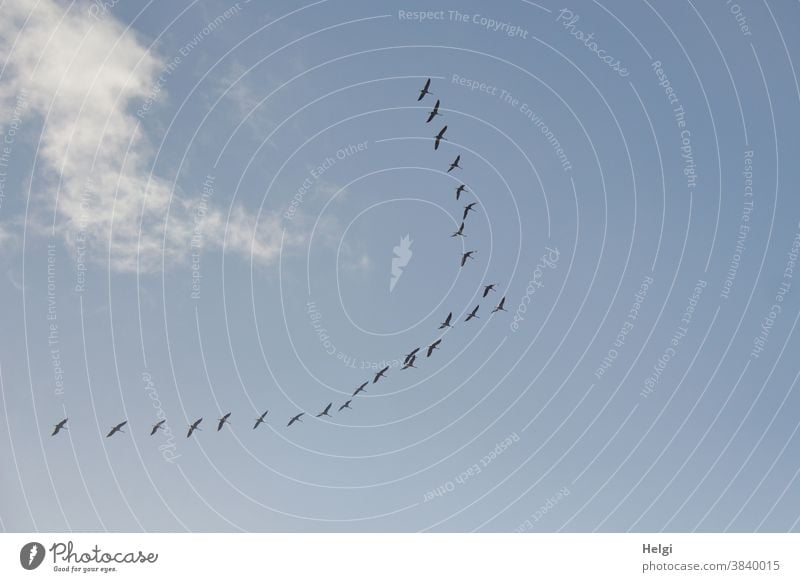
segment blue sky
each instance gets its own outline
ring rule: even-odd
[[[13,2],[2,5],[0,252],[2,441],[0,525],[5,531],[782,531],[799,529],[796,326],[800,313],[795,278],[800,212],[790,186],[797,181],[797,40],[789,33],[800,8],[790,3],[578,2],[568,5],[519,1],[425,5],[364,2],[68,2]],[[407,371],[397,365],[404,353],[442,337],[440,348]],[[384,364],[390,371],[341,413],[336,409]],[[464,238],[451,237],[472,201]],[[69,430],[51,438],[52,425],[66,416]],[[434,152],[432,138],[445,124],[447,140]],[[186,439],[187,424],[202,416],[201,431]],[[443,335],[437,326],[452,311],[455,325]],[[216,418],[231,411],[230,425],[216,432]],[[149,435],[150,427],[163,417],[169,430]],[[424,123],[437,98],[442,116]],[[289,417],[305,411],[303,423],[286,428]],[[124,419],[127,434],[104,435]],[[458,261],[465,250],[478,250],[462,269]],[[434,95],[416,98],[427,77]],[[253,431],[254,418],[269,409],[265,424]],[[331,419],[313,417],[333,401]],[[489,313],[504,295],[507,312]],[[402,264],[391,289],[393,259]],[[445,172],[457,154],[462,168]],[[477,304],[479,320],[463,321]],[[498,286],[483,299],[482,285]],[[469,188],[456,202],[457,185]]]

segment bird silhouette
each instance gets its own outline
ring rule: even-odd
[[[228,422],[228,418],[230,417],[231,413],[232,412],[228,412],[218,419],[218,426],[217,430],[220,431],[224,425]]]
[[[494,284],[484,285],[483,298],[486,298],[489,292],[495,290],[495,288],[496,284]]]
[[[155,424],[153,426],[150,433],[150,436],[153,436],[159,429],[163,429],[163,426],[167,419],[163,419]]]
[[[338,410],[339,412],[346,408],[349,409],[351,409],[350,404],[352,401],[353,400],[348,400],[338,408]]]
[[[195,430],[203,430],[199,428],[199,424],[202,422],[203,418],[201,417],[193,422],[193,423],[189,425],[189,429],[187,433],[187,438],[189,438]]]
[[[474,259],[473,254],[477,252],[476,250],[472,250],[466,252],[462,254],[461,263],[461,268],[465,265],[467,258]]]
[[[479,318],[479,316],[477,316],[477,312],[479,308],[478,304],[469,314],[465,320],[466,321],[468,321],[474,318]]]
[[[451,239],[453,237],[460,236],[464,237],[466,236],[463,232],[465,225],[464,221],[462,220],[459,227],[457,231],[456,231],[450,235]]]
[[[69,418],[65,418],[55,425],[54,424],[54,429],[51,435],[51,436],[55,436],[61,429],[68,430],[66,424]]]
[[[448,168],[447,173],[450,173],[453,169],[457,168],[462,169],[460,165],[459,166],[460,159],[460,155],[458,155],[455,159],[450,165],[449,170]]]
[[[461,184],[456,190],[456,200],[458,201],[462,192],[467,191],[468,191],[465,185]]]
[[[414,363],[416,359],[416,355],[412,355],[405,363],[402,369],[412,368],[410,367],[416,368],[415,364]]]
[[[389,367],[388,365],[374,375],[373,383],[377,382],[379,378],[384,377],[385,377],[385,372],[388,371]]]
[[[462,219],[463,220],[465,220],[467,216],[470,211],[474,211],[474,207],[477,203],[478,202],[473,202],[464,206],[464,213]]]
[[[417,347],[405,356],[404,361],[404,363],[407,363],[411,358],[415,356],[415,355],[420,349],[421,348]]]
[[[430,357],[434,350],[439,348],[439,344],[442,342],[441,338],[440,338],[428,346],[427,352],[427,356],[425,357]]]
[[[444,135],[446,131],[448,126],[446,124],[439,132],[435,137],[434,149],[437,151],[441,140],[445,140]]]
[[[268,410],[261,415],[255,419],[255,423],[253,427],[254,431],[260,424],[265,422],[264,417],[268,414]]]
[[[360,385],[353,394],[353,396],[355,396],[360,393],[360,392],[365,391],[365,387],[369,384],[369,381],[367,381]]]
[[[119,432],[124,432],[120,429],[127,424],[127,420],[122,422],[114,426],[111,430],[106,436],[106,438],[110,437],[116,433]]]
[[[437,100],[434,106],[433,110],[431,110],[427,119],[426,123],[428,123],[435,117],[441,115],[438,111],[439,110],[440,100],[437,99]]]
[[[430,86],[431,82],[431,78],[428,78],[424,86],[420,91],[419,94],[418,101],[421,101],[423,99],[425,95],[429,94],[433,94],[428,90]]]
[[[493,309],[492,313],[494,313],[498,311],[508,311],[504,308],[505,298],[506,300],[505,295],[501,300],[499,304]]]
[[[317,418],[324,416],[326,416],[330,417],[329,411],[332,406],[332,403],[329,403],[325,408],[323,411],[316,415]]]
[[[288,425],[287,423],[287,427],[291,426],[293,423],[298,422],[302,422],[301,417],[306,413],[302,412],[301,412],[290,419]]]
[[[442,329],[448,327],[452,327],[451,325],[451,321],[453,313],[451,311],[446,318],[444,322],[441,323],[438,329]]]

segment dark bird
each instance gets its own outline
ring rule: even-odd
[[[467,258],[474,259],[473,254],[477,252],[478,251],[472,250],[464,253],[463,253],[461,261],[461,268],[465,265]]]
[[[153,425],[153,426],[150,433],[150,436],[153,436],[159,429],[163,429],[163,425],[166,421],[166,419],[164,419]]]
[[[477,316],[477,312],[479,308],[478,304],[469,314],[465,320],[465,321],[469,321],[473,318],[479,318],[479,316]]]
[[[117,432],[124,432],[120,429],[127,424],[127,420],[122,422],[114,426],[111,430],[106,436],[106,438],[110,437]]]
[[[190,426],[189,424],[189,429],[187,433],[187,438],[189,438],[195,430],[201,430],[198,425],[203,421],[202,417],[193,422]]]
[[[441,338],[440,338],[428,346],[427,352],[427,356],[425,357],[430,357],[434,350],[439,348],[439,344],[441,343]]]
[[[351,409],[350,404],[352,401],[353,400],[348,400],[338,408],[338,411],[341,411],[346,408],[349,409]]]
[[[474,211],[474,207],[477,203],[476,201],[464,206],[464,213],[462,219],[463,220],[465,220],[467,216],[470,211]]]
[[[504,308],[505,298],[506,300],[505,295],[501,300],[499,304],[493,309],[492,313],[494,313],[498,311],[508,311]]]
[[[437,151],[441,140],[445,140],[444,135],[447,129],[447,125],[445,125],[435,137],[435,141],[434,148]]]
[[[450,165],[449,170],[448,168],[447,173],[451,172],[453,169],[457,168],[462,169],[460,165],[459,166],[460,156],[459,154],[455,159]]]
[[[416,355],[412,355],[405,363],[402,369],[406,369],[411,367],[416,368],[416,367],[414,363],[416,359]]]
[[[373,384],[377,382],[379,378],[384,377],[385,377],[385,372],[389,370],[389,366],[387,366],[375,374],[375,376],[373,380]]]
[[[55,425],[54,424],[54,429],[51,435],[51,436],[55,436],[61,429],[68,430],[66,424],[69,418],[65,418]]]
[[[322,412],[319,413],[315,416],[318,418],[324,416],[330,416],[329,412],[332,406],[332,403],[329,403]]]
[[[461,184],[456,190],[456,200],[458,201],[462,192],[467,191],[465,184]]]
[[[437,100],[432,111],[431,110],[427,119],[426,123],[429,123],[435,116],[442,115],[437,111],[439,110],[440,100],[437,99]]]
[[[298,422],[302,422],[301,417],[306,413],[302,412],[301,412],[290,419],[288,425],[287,423],[287,427],[291,426],[293,423]]]
[[[459,228],[459,229],[450,235],[452,237],[460,236],[465,237],[464,233],[463,232],[465,224],[463,220],[462,221]]]
[[[355,396],[360,393],[360,392],[365,391],[365,386],[367,386],[369,382],[367,381],[360,385],[353,394],[353,396]]]
[[[418,352],[420,348],[418,347],[417,347],[408,354],[406,355],[404,359],[404,363],[406,363]]]
[[[220,431],[224,424],[228,422],[228,419],[232,413],[228,412],[220,418],[218,420],[218,426],[217,430]]]
[[[441,323],[438,329],[442,329],[448,327],[452,327],[451,325],[451,321],[453,313],[451,312],[450,312],[444,322]]]
[[[487,297],[487,296],[489,292],[494,290],[496,285],[497,284],[494,284],[484,285],[483,298]]]
[[[268,410],[261,415],[257,418],[254,420],[256,421],[253,427],[254,431],[260,424],[265,422],[264,417],[268,414]]]
[[[428,78],[423,88],[420,90],[419,94],[418,101],[421,101],[424,97],[424,96],[428,94],[433,94],[428,90],[431,84],[431,80],[432,79]]]

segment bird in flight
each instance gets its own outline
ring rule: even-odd
[[[187,438],[189,438],[195,430],[201,430],[198,425],[203,421],[202,417],[193,422],[193,423],[189,425],[189,429],[187,433]]]
[[[298,422],[302,422],[301,417],[306,413],[302,412],[301,412],[290,419],[288,425],[287,423],[287,427],[291,426],[293,423]]]
[[[319,413],[315,416],[318,418],[324,416],[328,416],[328,417],[332,416],[329,413],[329,412],[332,406],[332,403],[329,403],[322,412]]]
[[[229,418],[231,414],[232,413],[228,412],[218,419],[218,426],[217,430],[219,431],[222,429],[223,425],[227,423]]]
[[[264,417],[268,414],[268,410],[261,415],[257,418],[255,419],[255,423],[253,427],[254,431],[260,424],[265,422]]]
[[[460,159],[460,155],[458,155],[455,159],[450,165],[449,170],[448,168],[447,173],[451,172],[453,169],[457,168],[462,169],[460,165],[459,166]]]
[[[370,383],[367,381],[360,385],[353,394],[353,396],[355,396],[360,393],[360,392],[365,391],[365,387]]]
[[[414,354],[408,359],[406,361],[402,369],[406,369],[411,367],[416,368],[415,364],[414,363],[416,359],[416,355]]]
[[[437,111],[439,110],[440,100],[437,99],[437,100],[434,106],[433,110],[431,110],[427,119],[426,123],[428,123],[436,116],[442,115]]]
[[[463,220],[462,221],[459,228],[459,229],[450,235],[452,237],[460,236],[465,237],[464,233],[463,232],[465,224]]]
[[[373,381],[373,384],[377,382],[379,378],[384,377],[389,368],[389,366],[387,366],[375,374]]]
[[[441,338],[440,338],[428,346],[427,352],[427,356],[425,357],[430,357],[432,353],[434,350],[439,348],[439,344],[441,343]]]
[[[441,140],[445,140],[444,135],[446,131],[448,126],[446,124],[439,132],[435,137],[434,149],[437,151]]]
[[[51,436],[55,436],[61,429],[67,430],[66,424],[69,418],[65,418],[55,425],[54,424],[54,429],[51,435]]]
[[[153,426],[150,433],[150,436],[153,436],[159,429],[163,430],[163,426],[167,419],[163,419],[155,424]]]
[[[431,80],[432,79],[428,78],[423,88],[420,90],[419,94],[418,101],[421,101],[424,97],[424,96],[428,94],[433,94],[428,90],[431,84]]]
[[[451,321],[453,313],[451,312],[450,312],[445,320],[445,321],[440,324],[439,329],[442,329],[448,327],[452,327],[451,325]]]
[[[338,411],[341,411],[346,408],[349,409],[351,409],[350,404],[352,401],[353,400],[348,400],[338,408]]]
[[[120,429],[127,424],[127,420],[122,422],[114,426],[111,430],[106,436],[106,438],[110,437],[117,432],[124,432]]]
[[[416,353],[418,352],[420,348],[418,347],[417,347],[408,354],[406,355],[404,359],[404,363],[407,363],[411,358],[415,357]]]
[[[463,253],[462,255],[461,264],[461,268],[465,265],[467,258],[474,259],[473,254],[477,252],[478,251],[473,250]]]
[[[464,213],[462,219],[463,220],[465,220],[467,216],[470,211],[474,211],[474,207],[477,203],[476,201],[464,206]]]
[[[479,318],[479,316],[477,316],[477,312],[479,308],[478,304],[469,314],[465,320],[465,321],[469,321],[473,318]]]
[[[494,284],[484,285],[483,298],[486,298],[489,292],[495,290],[495,288],[496,284]]]
[[[501,300],[499,304],[493,309],[492,313],[494,313],[498,311],[508,311],[504,308],[505,298],[506,300],[505,295]]]
[[[456,200],[458,201],[462,192],[467,191],[465,184],[461,184],[456,190]]]

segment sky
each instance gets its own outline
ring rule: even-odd
[[[800,209],[791,185],[798,182],[796,123],[800,90],[794,63],[800,44],[790,25],[800,17],[797,3],[530,1],[422,3],[327,0],[300,2],[4,1],[0,23],[0,397],[0,527],[4,531],[524,532],[797,531],[800,518],[797,333],[800,310]],[[405,355],[419,346],[414,368],[401,369]],[[201,417],[200,430],[187,439],[188,425]],[[50,435],[63,417],[68,430]],[[438,329],[451,311],[453,328]],[[438,150],[432,138],[447,126]],[[122,434],[105,435],[125,420]],[[417,99],[428,78],[431,93]],[[331,417],[316,417],[331,402]]]

